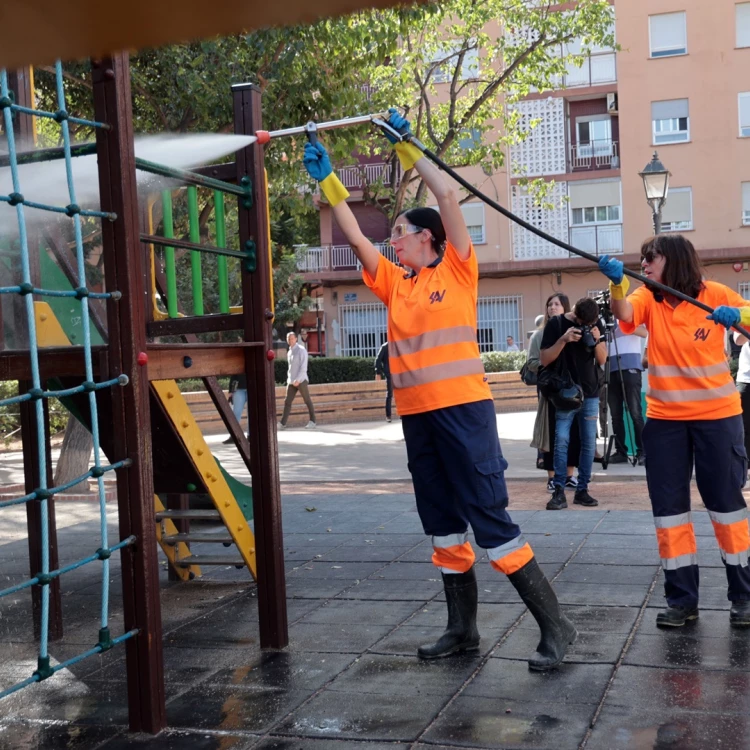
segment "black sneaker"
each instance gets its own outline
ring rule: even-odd
[[[553,494],[555,490],[554,481],[551,477],[547,483],[547,491]]]
[[[656,623],[657,627],[681,627],[685,625],[687,621],[698,619],[699,615],[699,611],[697,607],[691,608],[690,607],[668,606],[666,610],[662,611],[657,614]]]
[[[637,465],[640,466],[646,466],[646,458],[644,454],[639,454],[637,457]]]
[[[730,626],[737,628],[745,628],[750,627],[750,601],[736,601],[738,602],[733,602],[730,611]]]
[[[567,501],[563,487],[555,486],[553,495],[546,505],[546,510],[561,510],[567,508]]]
[[[625,454],[620,453],[616,453],[609,458],[609,464],[617,464],[628,463],[630,458]]]
[[[595,507],[599,505],[598,501],[589,495],[588,491],[586,489],[575,492],[573,503],[588,507]]]
[[[566,477],[565,487],[568,488],[576,489],[578,485],[578,478],[572,475]]]

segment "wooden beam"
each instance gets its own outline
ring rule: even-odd
[[[258,601],[261,648],[282,648],[288,645],[288,631],[279,474],[276,428],[274,364],[265,354],[272,349],[272,322],[269,257],[267,204],[263,149],[251,146],[237,153],[237,182],[249,177],[253,190],[253,207],[248,210],[239,205],[239,225],[240,247],[246,249],[250,240],[256,244],[257,268],[250,272],[243,267],[242,282],[244,340],[265,342],[265,350],[256,347],[245,350],[245,371],[247,378],[250,423],[255,431],[250,442],[254,516],[258,578]],[[251,134],[262,128],[261,95],[258,87],[248,84],[233,86],[235,134]]]
[[[146,368],[149,381],[186,378],[200,378],[214,376],[231,376],[243,371],[245,361],[243,348],[237,347],[210,347],[193,350],[173,349],[148,349],[148,364]]]
[[[149,338],[225,331],[242,330],[244,325],[242,316],[237,314],[216,314],[199,317],[189,317],[169,319],[154,321],[148,324],[147,334]]]
[[[157,733],[166,726],[158,559],[157,552],[148,380],[145,368],[138,365],[138,355],[146,349],[146,304],[148,290],[140,240],[128,53],[119,53],[109,58],[92,61],[92,70],[95,120],[110,124],[110,131],[96,130],[101,210],[116,213],[116,222],[101,222],[106,289],[121,291],[122,299],[107,303],[110,363],[114,371],[127,374],[130,384],[112,391],[113,412],[110,426],[116,459],[131,458],[132,466],[117,472],[117,485],[120,537],[135,535],[138,540],[134,546],[124,548],[121,555],[125,630],[138,629],[138,635],[126,642],[129,723],[131,731]]]
[[[39,357],[40,379],[45,380],[51,377],[79,376],[82,380],[85,379],[85,364],[83,347],[47,347],[39,350]],[[9,350],[0,353],[0,380],[28,380],[32,377],[28,350]],[[95,377],[104,380],[109,379],[108,357],[107,346],[93,346],[92,351],[92,361]]]

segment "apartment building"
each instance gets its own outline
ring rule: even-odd
[[[552,235],[591,253],[617,255],[634,268],[638,264],[640,244],[653,230],[640,174],[655,150],[671,174],[669,194],[662,216],[662,231],[683,232],[700,251],[708,276],[750,296],[750,2],[680,0],[617,0],[615,34],[622,51],[595,49],[580,68],[571,66],[556,91],[531,94],[517,105],[522,118],[541,120],[526,140],[508,149],[505,168],[489,176],[477,168],[462,169],[462,175],[521,217]],[[478,201],[463,206],[479,261],[478,338],[482,351],[503,350],[508,334],[524,344],[548,296],[562,290],[573,300],[604,288],[604,278],[587,263],[517,226]],[[373,356],[386,334],[386,309],[363,284],[357,261],[326,205],[320,205],[321,245],[300,258],[300,270],[323,288],[317,311],[302,321],[310,330],[309,348],[334,356]],[[341,169],[340,177],[351,192],[351,206],[368,236],[381,240],[380,250],[393,260],[388,224],[382,213],[362,201],[361,169]],[[539,208],[521,185],[523,177],[553,180],[555,208]],[[363,168],[376,171],[387,168],[373,159]]]

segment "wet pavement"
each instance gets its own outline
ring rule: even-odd
[[[168,729],[156,738],[128,735],[124,652],[121,648],[88,659],[0,702],[0,749],[72,750],[137,748],[207,750],[389,750],[453,748],[728,749],[750,748],[750,631],[730,630],[724,570],[706,513],[694,512],[701,564],[701,618],[676,632],[656,630],[655,615],[662,602],[662,579],[650,515],[647,511],[513,512],[580,634],[561,668],[549,674],[530,673],[525,661],[535,647],[539,632],[511,586],[482,559],[478,563],[480,652],[424,663],[414,657],[417,646],[441,634],[446,616],[440,576],[430,562],[431,548],[421,531],[412,494],[377,494],[284,495],[284,521],[290,631],[288,650],[259,652],[256,597],[245,572],[231,568],[211,570],[204,580],[172,584],[161,574]],[[63,579],[66,638],[49,646],[54,664],[92,646],[98,632],[99,568],[90,564]],[[0,600],[0,690],[29,675],[36,665],[28,592]],[[70,507],[70,521],[60,531],[60,545],[66,562],[98,546],[96,509],[82,504]],[[25,574],[26,545],[21,516],[12,516],[0,530],[0,585],[9,585]],[[112,632],[122,629],[119,566],[112,558]]]

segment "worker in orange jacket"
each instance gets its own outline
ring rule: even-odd
[[[474,570],[475,555],[467,533],[471,524],[478,545],[487,550],[493,568],[507,575],[541,627],[542,638],[537,651],[528,662],[531,669],[544,670],[557,666],[577,634],[571,622],[563,615],[556,596],[519,529],[507,512],[508,495],[504,475],[507,464],[500,449],[494,406],[477,343],[478,264],[456,194],[416,146],[400,141],[395,147],[404,170],[415,168],[436,198],[440,211],[419,207],[399,215],[392,229],[391,240],[401,267],[387,260],[364,235],[345,200],[348,194],[333,171],[325,149],[320,143],[306,144],[304,162],[331,205],[336,220],[362,264],[364,282],[388,308],[389,364],[396,402],[402,423],[418,510],[425,532],[432,537],[433,561],[442,574],[448,610],[448,628],[436,643],[418,648],[420,658],[430,659],[480,648],[477,627],[477,582]],[[410,124],[392,109],[390,123],[398,132],[407,133]]]
[[[691,304],[644,286],[627,295],[629,284],[619,260],[603,256],[598,267],[609,278],[613,310],[625,334],[644,323],[649,333],[649,388],[647,394],[647,420],[643,433],[648,487],[653,510],[660,556],[665,575],[665,592],[668,608],[657,615],[657,626],[678,627],[699,616],[699,576],[696,540],[690,508],[690,484],[694,466],[699,493],[709,514],[726,569],[731,626],[750,627],[750,569],[747,564],[750,542],[747,508],[742,492],[747,476],[747,460],[739,394],[731,377],[725,353],[723,330],[716,326],[750,325],[750,306],[739,294],[720,283],[704,280],[700,260],[691,242],[680,235],[663,234],[646,241],[640,250],[644,275],[716,309],[712,315]]]

